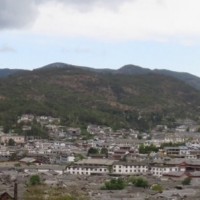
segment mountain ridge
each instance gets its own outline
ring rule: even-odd
[[[132,75],[134,76],[148,74],[150,73],[163,75],[172,77],[180,80],[191,86],[196,89],[200,91],[200,77],[194,75],[189,73],[183,72],[179,72],[163,69],[154,69],[144,68],[137,65],[128,64],[123,66],[118,69],[111,69],[107,68],[99,69],[89,67],[72,65],[71,64],[59,63],[52,63],[48,65],[37,69],[42,69],[56,67],[56,68],[61,67],[61,68],[68,67],[73,67],[90,71],[98,73],[106,73],[117,74]]]
[[[0,80],[0,124],[11,122],[18,116],[25,113],[31,113],[37,115],[49,115],[61,117],[63,123],[72,126],[84,126],[89,123],[107,125],[116,128],[127,128],[134,127],[138,129],[142,129],[147,130],[156,124],[161,124],[166,122],[171,123],[178,117],[186,117],[198,119],[200,113],[199,108],[200,96],[200,92],[190,86],[177,78],[155,73],[148,73],[144,74],[145,70],[143,70],[143,74],[139,72],[140,68],[136,68],[138,75],[131,75],[130,71],[123,73],[123,69],[118,74],[115,69],[107,72],[107,69],[99,70],[81,67],[75,67],[72,65],[63,66],[57,63],[56,67],[53,65],[24,73],[20,73]]]

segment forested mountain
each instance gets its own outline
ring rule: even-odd
[[[128,127],[133,127],[143,129],[147,129],[155,124],[173,121],[177,117],[187,117],[198,118],[200,101],[200,92],[182,81],[172,77],[151,72],[149,69],[147,73],[140,73],[136,67],[137,74],[130,74],[130,67],[127,73],[122,73],[123,69],[119,69],[120,73],[115,70],[99,70],[56,63],[36,70],[16,74],[0,80],[0,121],[2,124],[7,123],[12,123],[18,115],[25,113],[31,113],[39,115],[45,115],[60,116],[64,124],[76,126],[83,126],[90,123],[107,125],[115,128]]]
[[[173,77],[180,80],[193,87],[196,89],[200,90],[200,78],[191,74],[182,72],[176,72],[168,70],[160,70],[158,69],[152,70],[133,65],[126,65],[121,68],[117,70],[116,71],[115,73],[130,75],[135,75],[133,76],[140,74],[150,74],[148,73],[164,75],[166,76]]]

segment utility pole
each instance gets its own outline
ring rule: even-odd
[[[14,183],[14,200],[18,200],[18,188],[17,179]]]

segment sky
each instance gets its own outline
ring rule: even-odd
[[[132,64],[152,69],[167,69],[175,71],[186,72],[196,75],[200,77],[200,11],[200,0],[0,0],[0,68],[9,68],[34,69],[55,62],[60,62],[77,65],[99,68],[108,68],[117,69],[127,64]]]

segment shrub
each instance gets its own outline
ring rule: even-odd
[[[147,180],[142,178],[143,177],[141,177],[133,179],[132,183],[137,187],[141,187],[145,188],[148,187],[148,181]]]
[[[163,191],[163,187],[162,186],[158,184],[154,184],[152,187],[152,190],[155,191],[162,193]]]
[[[117,179],[112,179],[109,181],[105,182],[104,186],[100,189],[111,190],[120,190],[124,189],[126,184],[125,183],[123,179],[119,178]]]
[[[190,185],[191,181],[191,178],[190,177],[186,177],[182,182],[183,185]]]
[[[29,182],[31,186],[32,184],[32,186],[35,185],[39,185],[41,182],[39,175],[32,175],[30,178]]]

